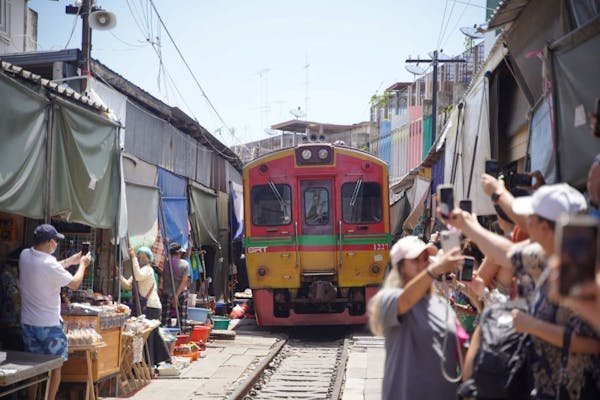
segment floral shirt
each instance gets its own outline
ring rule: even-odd
[[[540,320],[562,326],[570,325],[573,329],[573,333],[585,337],[600,338],[589,325],[583,321],[567,308],[561,307],[551,302],[548,297],[550,286],[550,271],[546,269],[547,261],[544,251],[538,244],[529,243],[522,246],[518,246],[509,254],[518,280],[519,294],[528,301],[530,313]],[[558,389],[560,380],[561,358],[561,349],[535,336],[531,336],[532,342],[530,353],[530,366],[534,380],[534,386],[537,392],[536,396],[547,396],[554,398]],[[599,366],[599,360],[597,356],[570,352],[567,369],[567,388],[571,400],[579,399],[586,379],[590,379],[589,383],[598,380]]]

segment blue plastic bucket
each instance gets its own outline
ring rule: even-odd
[[[202,323],[205,323],[209,312],[210,310],[206,308],[205,308],[188,307],[188,319]]]

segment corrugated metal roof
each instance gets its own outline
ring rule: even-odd
[[[31,72],[23,68],[1,60],[1,70],[5,73],[12,76],[26,81],[31,84],[38,85],[48,90],[53,93],[73,100],[79,103],[103,112],[109,112],[110,110],[104,105],[94,101],[88,97],[80,94],[65,84],[58,84]]]
[[[487,29],[489,30],[501,27],[517,19],[517,18],[530,1],[528,0],[503,0],[498,6],[492,14],[488,23]]]

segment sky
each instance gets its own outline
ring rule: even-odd
[[[152,0],[166,28],[162,27],[149,0],[95,0],[98,7],[116,14],[117,26],[109,31],[93,30],[92,57],[171,106],[177,106],[229,146],[269,137],[269,126],[296,118],[290,111],[302,109],[301,119],[331,124],[352,124],[369,120],[369,103],[371,96],[399,81],[413,81],[414,77],[405,68],[407,57],[423,57],[436,48],[451,56],[465,52],[465,38],[459,28],[484,23],[486,0],[180,0]],[[38,12],[38,50],[56,50],[81,47],[81,18],[65,14],[65,6],[75,4],[75,0],[29,0],[29,7]],[[195,82],[170,39],[168,30],[199,84]]]

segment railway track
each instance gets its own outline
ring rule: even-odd
[[[286,340],[276,349],[265,360],[236,392],[229,396],[230,400],[310,399],[331,399],[336,400],[340,398],[345,371],[348,351],[348,340],[340,339],[327,341],[323,340],[319,341],[292,338]]]

